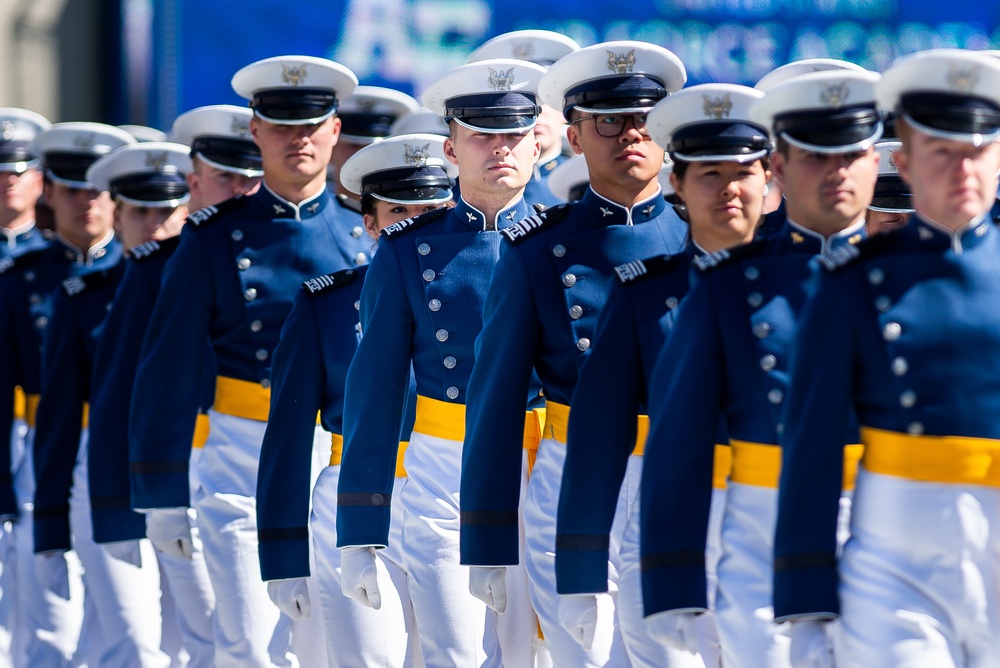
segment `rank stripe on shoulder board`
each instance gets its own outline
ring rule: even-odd
[[[353,269],[346,269],[331,274],[327,274],[312,278],[302,283],[303,287],[307,292],[311,296],[324,292],[335,287],[339,287],[345,285],[354,281],[357,276],[357,272]]]

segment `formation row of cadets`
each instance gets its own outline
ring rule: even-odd
[[[316,271],[364,260],[332,247],[331,197],[319,182],[335,130],[337,98],[353,87],[353,76],[338,64],[301,57],[270,59],[245,68],[233,81],[255,111],[250,127],[263,153],[265,189],[194,217],[169,264],[152,313],[132,407],[131,507],[148,511],[145,530],[163,554],[191,558],[197,544],[187,506],[197,507],[207,569],[216,595],[214,651],[218,665],[266,665],[289,661],[290,634],[303,664],[528,665],[546,658],[535,646],[527,589],[556,665],[713,665],[719,652],[712,616],[687,613],[709,607],[703,555],[706,511],[680,511],[686,499],[708,499],[722,413],[734,447],[730,494],[719,571],[718,628],[725,665],[783,665],[786,642],[770,623],[751,624],[769,606],[770,542],[780,419],[738,381],[708,373],[730,344],[709,351],[712,332],[738,332],[682,317],[656,373],[640,360],[653,405],[670,414],[668,425],[653,414],[647,470],[644,498],[691,490],[643,530],[644,597],[638,593],[635,485],[621,486],[625,460],[594,467],[602,429],[626,456],[648,427],[632,415],[644,401],[641,381],[623,385],[632,393],[611,429],[598,404],[568,416],[586,378],[602,391],[616,379],[616,359],[582,366],[594,341],[620,336],[614,309],[596,321],[613,279],[656,293],[651,277],[670,281],[664,311],[640,309],[652,353],[673,324],[692,254],[744,241],[760,211],[770,129],[783,140],[773,164],[789,195],[789,222],[774,238],[702,261],[693,298],[746,257],[751,332],[764,354],[758,363],[772,383],[766,401],[779,406],[787,389],[787,362],[806,272],[812,245],[827,245],[844,222],[860,226],[878,165],[870,149],[881,129],[870,92],[877,76],[858,71],[815,74],[777,84],[766,96],[738,87],[695,88],[650,108],[684,83],[683,67],[673,54],[648,44],[608,43],[567,54],[546,72],[523,61],[493,60],[460,68],[430,86],[423,101],[451,123],[440,153],[465,176],[459,206],[390,227],[362,290],[354,267],[306,283],[278,349],[276,339],[298,282]],[[391,222],[378,209],[436,205],[447,199],[448,176],[432,136],[367,149],[342,166],[341,181],[368,195],[373,228]],[[541,149],[531,133],[538,111],[535,83],[543,100],[570,118],[569,143],[587,158],[591,187],[581,203],[527,218],[521,194]],[[219,369],[210,431],[197,485],[189,485],[187,458],[199,403],[205,340],[210,339]],[[693,247],[679,255],[686,231],[668,214],[655,178],[664,157],[650,135],[681,165],[672,181],[688,212]],[[56,483],[35,528],[62,553],[68,486]],[[403,480],[396,458],[411,365],[416,409]],[[100,301],[116,279],[112,270],[66,285],[75,298]],[[738,184],[722,179],[722,193],[738,190],[741,206],[716,206],[696,189],[735,170]],[[280,475],[284,443],[294,433],[298,454],[311,451],[318,463]],[[325,628],[311,614],[309,529],[311,528]],[[848,187],[815,186],[821,169],[809,159],[857,176]],[[532,440],[541,440],[520,523],[518,494]],[[40,461],[72,475],[76,449],[48,448]],[[791,637],[808,649],[831,628],[796,622]],[[119,541],[102,559],[137,564],[142,548]],[[119,490],[94,506],[134,524]],[[140,201],[148,184],[125,178],[116,192],[121,202]],[[302,522],[312,477],[326,464],[308,528]],[[352,295],[365,331],[342,388],[343,373],[355,340]],[[684,411],[685,441],[674,424],[682,398],[721,393]],[[675,610],[674,595],[699,600],[642,624],[638,608]],[[66,336],[66,345],[94,346],[92,323]],[[590,514],[581,482],[589,475],[603,492]],[[324,374],[299,361],[269,368],[269,357],[315,360],[322,350]],[[254,497],[259,496],[260,573],[271,583],[265,591],[258,578]],[[41,559],[49,583],[62,579],[63,560]],[[391,600],[393,623],[363,610]],[[619,601],[596,595],[621,573]],[[342,440],[314,428],[317,408],[327,429],[337,435],[343,396]],[[942,123],[984,122],[982,107]],[[615,500],[620,494],[618,535],[609,541]],[[679,447],[665,467],[658,443]],[[109,596],[107,620],[128,598]],[[748,544],[739,542],[755,523],[766,525]],[[348,313],[316,335],[321,318]],[[731,312],[680,309],[716,319]],[[524,549],[527,585],[515,567]],[[528,390],[526,404],[514,410],[518,389]],[[300,510],[298,517],[283,516],[284,503]],[[340,305],[319,308],[319,295]],[[276,420],[265,435],[269,407]],[[666,352],[683,344],[686,357]],[[145,660],[132,653],[123,666]]]

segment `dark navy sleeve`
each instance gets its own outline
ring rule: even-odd
[[[198,233],[186,226],[177,250],[165,266],[159,296],[154,306],[144,341],[133,392],[129,426],[129,440],[132,507],[138,509],[190,506],[188,467],[196,417],[201,397],[203,358],[214,306],[212,274],[209,269],[210,258],[206,252]]]
[[[19,510],[13,487],[12,436],[15,387],[18,383],[18,366],[21,355],[30,354],[30,351],[21,350],[15,331],[16,323],[16,315],[12,297],[14,285],[10,279],[0,278],[0,340],[4,340],[12,349],[0,361],[0,519],[10,519],[18,516]]]
[[[60,288],[56,293],[42,360],[43,385],[37,412],[37,423],[33,453],[36,487],[34,504],[34,537],[36,553],[72,549],[69,514],[69,501],[74,467],[79,453],[84,404],[88,395],[89,369],[84,343],[84,335],[75,316],[71,301]]]
[[[282,327],[281,337],[272,357],[270,416],[262,443],[257,482],[257,518],[261,575],[264,581],[310,576],[309,555],[309,517],[310,473],[317,413],[322,408],[325,370],[319,331],[314,305],[320,300],[308,297],[303,289],[296,296],[291,312]]]
[[[837,522],[843,479],[844,442],[848,442],[845,425],[850,425],[856,355],[854,313],[851,296],[863,293],[849,283],[854,279],[848,272],[833,274],[823,272],[818,275],[817,291],[804,307],[790,364],[790,390],[785,412],[775,545],[774,607],[776,620],[811,614],[838,614],[836,551]]]
[[[391,494],[394,482],[401,423],[408,392],[414,332],[414,315],[406,295],[397,249],[391,240],[381,244],[368,269],[361,297],[361,319],[363,335],[347,375],[344,416],[344,450],[338,487],[337,534],[338,547],[357,546],[388,546]]]
[[[143,339],[158,289],[150,280],[159,280],[160,273],[156,271],[151,278],[149,268],[160,263],[154,258],[141,263],[129,261],[96,349],[95,366],[101,372],[94,374],[91,392],[88,450],[89,460],[100,464],[88,467],[88,477],[95,542],[102,543],[137,539],[145,536],[145,517],[132,510],[130,500],[128,432],[128,419],[134,382]]]
[[[524,434],[525,397],[531,381],[540,331],[540,324],[529,274],[520,247],[508,246],[502,249],[484,304],[483,328],[476,342],[476,358],[469,384],[460,492],[461,506],[460,552],[462,565],[514,565],[519,561],[519,502]]]
[[[567,448],[558,508],[556,543],[556,575],[558,592],[564,594],[606,591],[609,554],[609,537],[619,493],[630,455],[635,445],[637,417],[640,407],[644,378],[633,304],[625,288],[616,281],[600,314],[588,358],[582,369],[573,395],[567,438]]]
[[[709,281],[696,279],[691,291],[678,309],[676,321],[651,375],[649,407],[651,426],[645,449],[640,498],[640,524],[642,583],[645,616],[676,609],[708,609],[705,554],[712,489],[715,441],[722,401],[725,369],[722,342],[716,310],[718,306]]]

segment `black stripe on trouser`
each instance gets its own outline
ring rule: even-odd
[[[376,507],[389,506],[391,501],[391,494],[358,492],[356,493],[341,493],[337,495],[337,500],[338,506],[372,506]]]
[[[275,528],[269,529],[258,529],[258,538],[259,542],[273,542],[282,541],[305,540],[309,540],[309,530],[305,525],[300,527]]]
[[[663,552],[646,555],[641,558],[640,565],[642,570],[649,570],[663,568],[705,567],[705,555],[704,551],[678,551],[676,552]]]
[[[493,526],[517,524],[519,519],[518,513],[515,509],[514,511],[461,511],[461,524],[467,526]]]
[[[123,508],[130,508],[131,501],[129,496],[104,496],[96,497],[92,496],[90,499],[92,509],[97,510],[107,510]]]
[[[130,462],[130,473],[137,474],[154,474],[185,473],[188,471],[188,461],[150,461],[148,462]]]
[[[555,541],[555,546],[557,550],[569,550],[598,551],[609,550],[609,537],[606,535],[585,535],[557,534]]]
[[[774,558],[774,570],[777,572],[790,570],[809,569],[822,569],[835,568],[837,564],[835,556],[828,553],[806,553],[808,554],[793,555]]]
[[[59,517],[66,516],[69,512],[70,508],[68,503],[54,506],[44,507],[40,507],[36,506],[34,509],[34,515],[35,519],[43,519],[53,517]]]

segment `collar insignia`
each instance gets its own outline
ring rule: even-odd
[[[608,208],[604,207],[600,207],[600,209],[602,213],[602,217],[606,217],[607,216],[612,215],[613,211]]]
[[[313,202],[315,203],[309,205],[306,209],[308,213],[313,214],[317,211],[321,203],[317,202]]]
[[[803,243],[805,239],[803,235],[796,231],[792,231],[790,235],[792,240],[793,244],[798,244]]]
[[[505,214],[505,218],[512,221],[514,219],[515,211],[512,210]]]
[[[618,54],[608,50],[608,60],[607,65],[609,70],[621,74],[632,72],[636,61],[634,48],[626,53]]]
[[[863,238],[861,233],[857,233],[852,235],[848,238],[848,243],[853,245],[859,243]]]
[[[651,204],[649,205],[640,211],[645,215],[648,216],[656,209],[655,205]]]
[[[285,212],[285,210],[283,206],[279,204],[274,204],[273,206],[275,214],[281,214]]]
[[[467,212],[467,215],[469,222],[474,222],[478,219],[477,218],[476,214],[472,212]]]
[[[921,240],[928,240],[933,238],[934,236],[933,232],[929,229],[923,226],[919,227],[919,231],[918,235]]]

